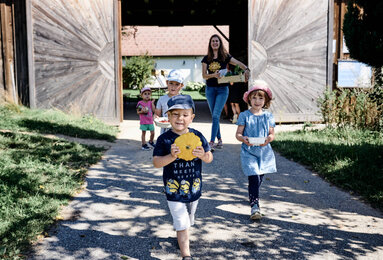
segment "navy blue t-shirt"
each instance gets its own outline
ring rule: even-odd
[[[178,158],[175,161],[163,167],[163,181],[165,188],[167,200],[172,201],[178,201],[186,203],[188,202],[192,202],[200,198],[202,187],[202,176],[201,172],[202,168],[202,159],[196,158],[190,161],[186,161]],[[171,153],[171,146],[179,135],[170,130],[160,135],[157,139],[156,145],[153,152],[153,156],[164,156]],[[195,129],[189,128],[189,132],[191,132],[198,136],[201,139],[202,145],[206,153],[210,148],[207,141],[201,133]]]
[[[232,57],[231,55],[228,55],[224,61],[221,61],[217,59],[214,59],[209,63],[206,56],[205,55],[201,62],[202,63],[206,63],[207,65],[208,74],[211,74],[222,69],[226,69],[227,67],[227,65],[230,61]],[[206,85],[210,87],[217,87],[224,86],[228,86],[228,83],[226,83],[218,84],[218,82],[217,78],[211,78],[206,80]]]

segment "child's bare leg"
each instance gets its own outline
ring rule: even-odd
[[[234,103],[230,103],[231,104],[231,108],[234,116],[236,114],[235,105]]]
[[[141,139],[142,143],[142,145],[145,145],[146,143],[145,139],[146,137],[146,131],[142,131]]]
[[[240,108],[238,103],[231,103],[231,106],[233,114],[235,114],[239,115],[240,113]]]
[[[238,115],[239,115],[241,111],[240,112],[240,108],[239,103],[234,103],[235,108],[237,116]]]
[[[184,229],[186,230],[178,231],[177,232],[177,238],[181,253],[181,257],[190,256],[189,239],[188,229]]]
[[[153,142],[154,141],[155,131],[150,131],[150,142]]]

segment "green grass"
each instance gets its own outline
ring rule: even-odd
[[[0,258],[15,258],[46,228],[54,222],[62,205],[67,204],[74,192],[80,188],[83,183],[85,174],[88,166],[95,163],[102,157],[102,148],[89,147],[78,144],[56,139],[50,139],[35,135],[26,135],[10,133],[0,133],[0,188],[1,192],[0,201]]]
[[[182,89],[181,94],[190,95],[194,101],[197,101],[206,100],[206,99],[205,95],[202,95],[201,92],[197,91],[189,91],[183,90]]]
[[[190,95],[194,101],[206,100],[206,97],[198,91],[191,91],[181,90],[181,94]],[[136,90],[130,89],[124,89],[123,91],[123,95],[131,100],[140,100],[139,94],[139,90],[135,89]],[[152,93],[152,97],[156,100],[158,100],[159,97],[165,94],[166,94],[165,90],[161,90],[159,91],[157,90]]]
[[[32,110],[22,107],[9,105],[0,107],[0,130],[7,129],[12,131],[0,132],[0,259],[21,259],[31,243],[44,233],[57,219],[62,206],[67,204],[74,194],[82,188],[88,167],[99,161],[105,149],[83,145],[60,139],[53,139],[44,137],[40,134],[47,132],[89,138],[94,138],[108,140],[114,140],[117,132],[115,127],[109,126],[89,116],[76,118],[55,110]],[[33,132],[23,134],[19,131]]]
[[[0,129],[5,129],[15,131],[23,131],[41,133],[58,134],[62,134],[74,137],[98,139],[110,141],[115,141],[118,130],[118,127],[107,125],[90,115],[80,116],[71,115],[55,109],[48,110],[38,109],[31,109],[24,107],[13,105],[0,106]]]
[[[383,133],[364,130],[357,130],[349,128],[345,129],[337,129],[327,128],[322,130],[283,132],[277,134],[276,139],[272,144],[274,149],[284,156],[309,167],[331,183],[346,190],[361,196],[372,205],[383,211]]]

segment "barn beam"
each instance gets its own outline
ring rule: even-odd
[[[13,4],[8,2],[0,3],[1,29],[3,60],[4,82],[4,97],[5,101],[13,103],[18,104],[18,97],[16,89],[15,77],[14,50],[13,27]]]

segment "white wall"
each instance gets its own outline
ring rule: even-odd
[[[169,72],[173,69],[179,69],[183,74],[185,78],[184,87],[189,81],[196,82],[200,82],[205,83],[202,77],[202,66],[201,62],[204,56],[179,56],[177,57],[152,57],[155,61],[155,69],[161,71],[159,70],[164,70]],[[154,79],[153,85],[157,87],[161,87],[159,83]],[[165,78],[160,75],[160,81],[161,79],[166,86]],[[122,61],[122,65],[125,66],[125,60],[123,57]]]
[[[201,63],[203,56],[192,56],[194,57],[186,56],[180,56],[178,57],[152,57],[156,60],[155,69],[158,70],[165,70],[168,72],[173,69],[179,69],[183,74],[185,78],[184,86],[188,81],[197,82],[205,82],[202,77],[202,67]]]

